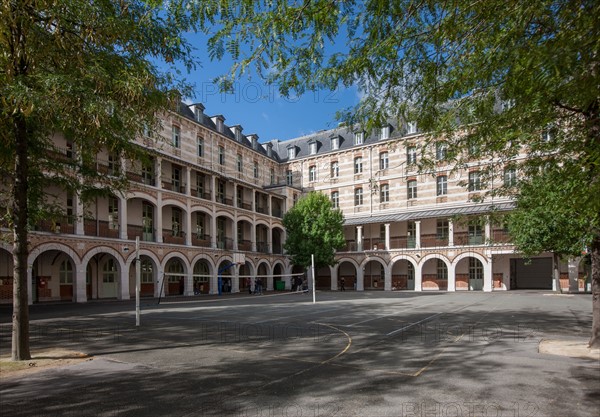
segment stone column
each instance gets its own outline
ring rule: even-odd
[[[186,173],[185,172],[186,177],[185,192],[187,196],[191,195],[191,167],[187,166],[185,167]]]
[[[483,264],[484,275],[483,280],[483,291],[486,292],[491,292],[493,288],[492,265],[492,260],[491,256],[489,256],[487,262]]]
[[[452,292],[456,291],[456,265],[451,265],[451,266],[448,270],[448,286],[447,290],[448,292]]]
[[[83,303],[87,302],[87,296],[86,273],[86,268],[82,265],[76,265],[75,282],[75,301],[78,303]]]
[[[358,268],[357,272],[356,281],[356,290],[359,291],[364,291],[364,269],[362,268]]]
[[[157,196],[157,205],[155,209],[156,210],[155,215],[155,220],[154,225],[156,229],[156,242],[161,243],[163,242],[163,234],[162,228],[163,230],[162,207],[162,193],[158,191]]]
[[[452,220],[448,220],[448,246],[453,247],[454,245],[454,231],[453,222]]]
[[[385,230],[385,250],[387,250],[389,251],[391,247],[390,244],[390,225],[391,224],[388,223],[384,224]]]
[[[363,226],[357,226],[356,228],[357,232],[356,237],[357,235],[357,243],[356,241],[357,246],[356,250],[360,252],[363,250],[362,236],[362,232]]]
[[[415,269],[414,286],[414,291],[422,291],[422,266],[424,266],[420,263],[418,263]]]
[[[416,249],[420,249],[421,247],[421,221],[418,220],[414,222],[415,224],[415,247]]]
[[[127,228],[128,220],[128,214],[127,199],[124,197],[119,197],[119,208],[118,206],[119,214],[119,235],[120,239],[124,240],[128,240],[128,232]]]
[[[391,291],[392,287],[392,274],[391,269],[388,265],[388,267],[384,268],[385,273],[384,282],[384,290],[387,291]],[[387,227],[386,229],[386,238],[387,236]]]
[[[84,209],[82,200],[79,194],[77,194],[74,196],[76,208],[75,206],[76,213],[75,222],[75,235],[85,235],[84,226]]]
[[[123,300],[127,300],[130,298],[129,285],[129,273],[124,269],[126,269],[123,265],[119,265],[119,273],[120,271],[119,278],[119,290],[118,299]]]

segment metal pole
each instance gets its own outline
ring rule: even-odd
[[[316,303],[316,289],[315,291],[316,283],[315,273],[314,258],[314,254],[311,254],[311,264],[312,286],[313,304]]]
[[[136,261],[136,301],[136,326],[140,326],[140,298],[141,276],[141,267],[139,253],[139,235],[136,238],[136,253],[135,257]]]

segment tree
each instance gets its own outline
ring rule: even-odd
[[[499,167],[511,162],[520,164],[521,171],[532,178],[542,164],[557,166],[576,160],[587,186],[576,195],[578,205],[598,210],[593,201],[600,193],[600,125],[600,3],[592,0],[540,0],[536,1],[492,0],[477,2],[462,0],[437,1],[433,0],[350,0],[342,2],[332,0],[276,1],[216,0],[204,2],[195,10],[205,31],[217,24],[219,30],[212,33],[208,44],[211,57],[218,58],[228,54],[236,61],[230,72],[221,78],[223,88],[231,88],[233,79],[252,69],[268,81],[277,84],[283,95],[316,89],[358,85],[366,95],[356,107],[340,112],[340,118],[362,130],[369,130],[391,120],[416,122],[427,138],[422,150],[424,154],[432,152],[430,143],[442,138],[448,142],[448,155],[459,169],[469,162],[464,149],[472,148],[489,160],[487,179],[497,177]],[[592,256],[593,319],[590,345],[600,347],[600,236],[597,211],[588,221],[593,222],[593,236],[583,243],[590,245]],[[518,151],[526,148],[530,157],[525,161],[515,161]],[[565,175],[562,180],[575,186],[580,183]],[[425,157],[421,167],[424,172],[432,168]],[[562,173],[571,176],[571,169]]]
[[[311,192],[298,200],[300,201],[284,215],[283,222],[287,235],[284,247],[291,259],[293,264],[301,266],[305,268],[311,265],[311,255],[314,255],[316,267],[331,266],[335,265],[335,252],[345,246],[345,240],[343,232],[343,225],[344,219],[341,210],[333,208],[330,200],[323,193]]]
[[[529,257],[545,252],[552,252],[555,258],[554,264],[556,268],[560,257],[579,257],[585,249],[585,242],[589,242],[595,235],[598,221],[592,220],[598,211],[589,204],[579,204],[579,200],[574,197],[584,193],[587,185],[584,178],[577,178],[579,171],[576,163],[570,164],[574,171],[568,175],[563,172],[568,166],[546,168],[543,174],[524,181],[520,186],[516,209],[508,215],[509,227],[512,237],[512,241],[520,252]],[[554,278],[559,285],[559,271],[555,268]],[[570,182],[562,181],[565,176],[569,176]],[[571,188],[576,184],[576,189]],[[552,206],[552,210],[547,209]]]
[[[175,91],[186,93],[186,85],[157,67],[161,59],[169,63],[180,62],[189,68],[193,63],[190,47],[180,35],[190,26],[180,2],[131,1],[43,0],[5,0],[0,7],[0,172],[3,182],[1,189],[5,221],[13,231],[14,291],[12,341],[12,360],[30,359],[27,281],[28,232],[52,205],[43,190],[51,183],[83,195],[123,185],[123,181],[109,179],[96,172],[94,162],[98,151],[103,148],[123,156],[132,155],[137,150],[131,141],[146,128],[155,128],[157,113],[167,108],[178,96]],[[69,158],[53,146],[52,137],[57,133],[73,141],[74,158]]]

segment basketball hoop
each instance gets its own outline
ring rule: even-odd
[[[245,263],[245,254],[243,253],[233,253],[233,263],[240,265],[246,264]]]

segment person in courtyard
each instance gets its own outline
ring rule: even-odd
[[[255,294],[262,295],[262,280],[260,277],[256,279],[255,284]]]
[[[343,277],[341,277],[340,282],[340,289],[341,291],[345,291],[345,278]]]
[[[250,276],[249,278],[248,276],[245,280],[248,291],[251,296],[252,293],[252,284]]]

